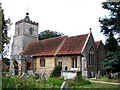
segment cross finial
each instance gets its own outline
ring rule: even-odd
[[[90,28],[90,34],[92,30],[90,27],[89,30]]]
[[[91,32],[91,30],[93,29],[89,28]]]
[[[26,14],[28,17],[29,13],[29,7],[27,7],[27,12]]]

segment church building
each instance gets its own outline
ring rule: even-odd
[[[38,37],[38,23],[31,21],[29,17],[29,13],[26,13],[26,17],[25,18],[21,20],[16,22],[15,27],[15,34],[13,38],[12,51],[10,65],[10,72],[14,75],[20,75],[23,73],[30,74],[31,72],[33,73],[46,74],[49,76],[56,65],[60,65],[62,67],[62,71],[71,72],[81,72],[83,77],[93,77],[99,71],[102,73],[100,74],[104,73],[104,70],[102,64],[103,59],[104,61],[105,55],[105,51],[104,46],[101,40],[96,42],[95,40],[94,42],[94,38],[91,31],[85,34],[74,36],[69,37],[67,36],[63,36],[41,40],[39,42]]]

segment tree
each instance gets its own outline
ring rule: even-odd
[[[1,2],[0,5],[0,55],[2,52],[2,11]]]
[[[8,43],[9,45],[10,37],[8,37],[8,30],[10,29],[10,25],[12,25],[10,18],[9,18],[6,20],[5,21],[4,15],[4,11],[0,5],[0,15],[1,13],[0,17],[1,21],[0,25],[1,29],[0,27],[1,31],[0,30],[1,36],[0,38],[1,42],[2,53],[6,54],[4,53],[6,53],[5,48],[5,47]]]
[[[109,16],[105,16],[107,17],[101,19],[100,17],[99,21],[101,25],[101,33],[102,31],[104,35],[105,34],[107,36],[111,35],[110,34],[110,33],[117,34],[119,31],[120,33],[120,1],[118,2],[103,2],[102,5],[103,8],[108,10],[109,12]]]
[[[119,47],[117,41],[118,40],[114,38],[114,35],[119,33],[120,31],[120,1],[118,2],[103,2],[102,5],[103,8],[108,10],[109,11],[109,15],[105,16],[104,18],[100,18],[99,21],[101,25],[101,31],[106,37],[107,35],[107,39],[106,42],[105,47],[107,50],[107,54],[106,58],[103,63],[104,64],[104,68],[109,72],[112,72],[110,71],[115,72],[120,71],[120,54],[119,56],[120,52]]]
[[[118,48],[118,44],[116,39],[114,37],[112,33],[111,32],[107,40],[106,41],[105,47],[107,51],[114,52],[116,52]]]
[[[10,25],[12,25],[10,18],[9,18],[6,20],[5,21],[4,15],[4,11],[1,6],[1,2],[0,5],[0,53],[2,56],[2,57],[0,57],[2,60],[3,61],[4,61],[5,64],[8,65],[9,65],[9,59],[8,59],[4,57],[3,56],[4,55],[5,56],[9,48],[5,49],[5,47],[9,45],[10,38],[8,36],[8,30],[10,29]],[[4,66],[3,65],[3,67],[4,67]],[[2,62],[2,63],[3,63],[3,62]]]
[[[110,52],[108,51],[106,58],[103,63],[104,65],[105,70],[109,73],[109,72],[113,71],[111,72],[116,72],[120,71],[119,69],[120,67],[120,59],[119,61],[120,57],[120,53],[116,52]]]
[[[55,66],[50,76],[53,77],[60,77],[62,68],[60,65],[56,65],[58,66]]]
[[[54,31],[47,30],[40,32],[40,34],[38,35],[38,39],[41,40],[54,37],[63,36],[65,34]]]

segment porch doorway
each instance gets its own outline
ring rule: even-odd
[[[15,76],[16,75],[18,75],[18,63],[15,59],[13,63],[14,65]]]
[[[32,70],[32,62],[27,62],[27,70]]]

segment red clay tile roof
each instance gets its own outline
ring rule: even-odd
[[[55,52],[56,52],[58,48],[61,44],[65,37],[66,39],[66,36],[65,36],[61,37],[51,38],[39,41],[35,42],[29,44],[27,48],[24,50],[22,54],[26,55],[41,56],[53,56]]]
[[[87,40],[88,34],[85,34],[76,36],[69,37],[68,36],[60,49],[57,54],[58,55],[65,55],[68,54],[66,55],[71,54],[81,54],[81,52],[86,40]]]
[[[61,55],[76,54],[81,54],[82,49],[86,41],[89,34],[84,34],[82,35],[75,36],[69,37],[65,36],[61,37],[52,38],[39,41],[35,42],[29,44],[27,48],[21,53],[25,55],[41,56],[46,56]]]

